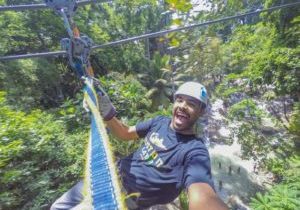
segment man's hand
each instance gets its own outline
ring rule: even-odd
[[[97,93],[98,97],[99,104],[99,108],[102,116],[105,121],[109,121],[110,120],[114,117],[116,116],[116,110],[112,103],[111,102],[109,97],[102,87],[101,86],[99,81],[94,80],[95,89]]]
[[[188,189],[189,205],[189,210],[228,210],[228,208],[225,204],[217,195],[212,188],[212,187],[205,183],[194,183],[193,185],[192,183]]]

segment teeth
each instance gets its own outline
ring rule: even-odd
[[[179,117],[188,118],[188,116],[184,114],[180,113],[177,114]]]

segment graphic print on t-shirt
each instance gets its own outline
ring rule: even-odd
[[[150,136],[148,140],[150,142],[154,145],[156,146],[161,150],[165,150],[167,149],[165,145],[163,143],[164,139],[163,138],[159,138],[159,134],[155,132],[153,132]]]
[[[154,145],[160,149],[161,150],[166,150],[166,146],[163,143],[163,138],[159,138],[159,134],[155,132],[153,132],[148,139],[146,139],[144,146],[141,151],[141,159],[146,161],[149,165],[154,165],[152,166],[160,167],[163,165],[163,161],[159,156],[157,152],[153,146]]]

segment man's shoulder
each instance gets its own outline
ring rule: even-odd
[[[206,146],[203,141],[203,139],[198,137],[193,137],[195,138],[191,138],[187,143],[192,147],[195,147],[206,148]]]
[[[195,134],[191,134],[185,135],[181,134],[180,136],[181,136],[183,142],[189,145],[192,145],[197,146],[197,145],[202,147],[205,146],[203,138],[198,136]]]
[[[200,155],[198,154],[205,155],[209,155],[208,149],[207,148],[205,144],[204,144],[202,139],[197,137],[196,137],[192,140],[191,140],[186,143],[187,153],[188,153],[193,156],[194,155]]]
[[[167,116],[161,115],[159,115],[153,118],[153,122],[158,123],[164,123],[171,120],[171,118]]]
[[[164,115],[159,115],[157,116],[153,119],[158,119],[162,120],[165,119],[169,119],[170,121],[171,117]]]

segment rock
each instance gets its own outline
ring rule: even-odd
[[[224,109],[220,108],[219,107],[218,111],[221,115],[225,116],[226,115],[226,111]]]
[[[250,210],[250,208],[246,206],[240,198],[236,195],[231,195],[233,196],[230,196],[227,203],[230,208],[230,209],[235,210]]]
[[[245,93],[236,92],[236,93],[231,94],[229,98],[229,104],[232,104],[230,105],[237,103],[241,101],[246,97]]]

